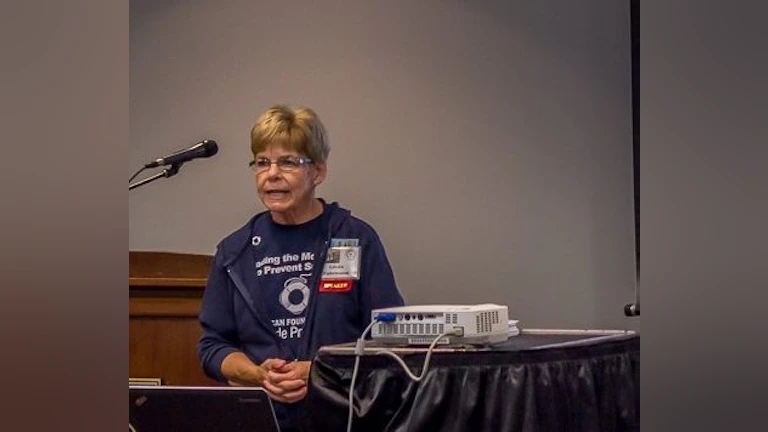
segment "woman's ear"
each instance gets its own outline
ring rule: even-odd
[[[313,179],[313,185],[317,186],[323,182],[327,174],[327,162],[320,162],[314,164],[315,168],[314,172],[315,171]]]

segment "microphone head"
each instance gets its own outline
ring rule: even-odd
[[[202,144],[201,148],[202,152],[202,157],[209,157],[217,154],[218,150],[218,146],[215,140],[205,140],[200,144]]]

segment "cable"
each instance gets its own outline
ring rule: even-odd
[[[356,355],[353,370],[348,399],[349,408],[348,409],[348,417],[347,432],[351,432],[351,428],[353,419],[353,412],[354,414],[353,405],[353,391],[356,378],[358,371],[360,359],[360,355]]]
[[[129,182],[129,183],[139,174],[144,170],[147,168],[143,167],[140,169],[134,174],[130,177]]]
[[[403,360],[395,353],[389,350],[382,350],[375,353],[377,355],[385,355],[391,357],[401,365],[403,369],[410,379],[416,382],[420,382],[426,375],[432,353],[439,340],[447,336],[456,334],[455,330],[441,334],[436,337],[429,346],[421,372],[419,376],[415,376],[410,370]]]
[[[373,327],[380,319],[377,317],[371,321],[371,322],[365,329],[359,339],[357,339],[355,349],[355,361],[349,390],[348,401],[349,406],[348,415],[347,432],[351,432],[354,411],[353,408],[353,402],[354,388],[357,375],[358,374],[360,358],[364,352],[365,337],[370,332]]]
[[[354,387],[359,369],[360,358],[364,353],[365,337],[377,322],[382,321],[387,322],[394,321],[396,315],[392,314],[379,314],[365,329],[360,338],[356,341],[355,350],[355,359],[349,391],[348,400],[349,409],[348,414],[347,432],[351,432],[354,411],[353,406]],[[415,376],[410,370],[403,360],[396,354],[389,350],[381,350],[374,353],[377,355],[386,355],[397,361],[402,367],[411,380],[419,383],[426,375],[432,353],[439,340],[450,335],[462,336],[459,331],[454,329],[441,334],[436,337],[429,346],[421,372],[419,376]]]

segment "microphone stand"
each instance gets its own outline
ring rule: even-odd
[[[173,163],[170,167],[163,169],[163,171],[154,175],[129,185],[129,190],[139,187],[145,184],[149,183],[162,177],[168,178],[173,176],[173,175],[177,174],[183,162],[181,163]]]

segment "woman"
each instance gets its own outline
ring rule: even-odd
[[[278,105],[269,109],[258,118],[251,132],[252,162],[258,195],[267,210],[254,216],[241,228],[222,240],[218,246],[202,302],[200,317],[203,333],[198,345],[198,354],[207,376],[232,385],[262,386],[272,398],[281,428],[288,430],[296,428],[302,400],[306,395],[311,360],[320,346],[355,341],[370,322],[372,309],[403,305],[403,300],[398,290],[382,243],[372,227],[335,203],[329,204],[315,196],[315,188],[325,180],[330,149],[324,126],[312,109]]]

